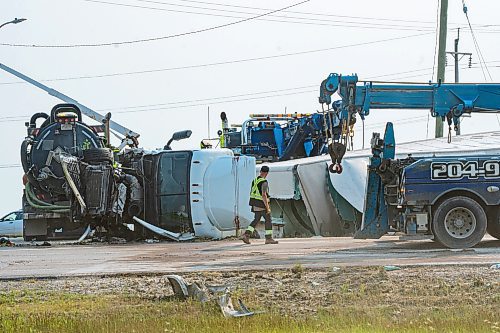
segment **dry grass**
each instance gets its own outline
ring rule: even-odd
[[[213,303],[203,305],[193,301],[183,302],[173,300],[162,276],[112,278],[70,279],[46,281],[0,282],[0,332],[296,332],[500,332],[500,273],[483,267],[469,268],[452,267],[444,268],[430,268],[426,267],[389,272],[374,268],[351,268],[333,273],[328,270],[312,271],[304,268],[300,275],[290,271],[258,272],[193,273],[182,275],[189,281],[229,284],[250,308],[267,312],[249,318],[225,319]]]

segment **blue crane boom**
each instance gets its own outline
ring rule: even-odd
[[[333,163],[330,169],[333,173],[337,169],[341,169],[340,163],[348,141],[353,134],[352,129],[358,113],[362,120],[369,115],[371,109],[420,109],[429,110],[433,117],[440,117],[447,120],[450,130],[453,123],[456,132],[462,114],[475,112],[490,113],[500,113],[500,84],[453,83],[449,84],[439,83],[420,84],[410,83],[393,83],[374,81],[359,81],[358,76],[354,74],[345,76],[336,73],[332,73],[321,83],[319,100],[320,104],[327,105],[328,111],[333,110],[340,121],[338,125],[341,135],[340,142],[335,142],[328,147]],[[332,102],[332,95],[337,92],[341,99]]]
[[[392,84],[379,82],[359,81],[356,74],[345,76],[333,73],[321,83],[319,101],[322,104],[332,105],[332,95],[337,91],[342,100],[334,102],[333,107],[339,109],[341,119],[346,119],[358,113],[362,119],[369,114],[371,109],[423,109],[430,110],[432,116],[446,118],[457,126],[460,117],[465,113],[478,112],[500,112],[500,84],[443,83],[423,84],[404,83]]]

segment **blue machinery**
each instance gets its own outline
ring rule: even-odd
[[[222,128],[220,132],[222,147],[229,148],[236,154],[255,156],[258,160],[281,161],[303,157],[308,157],[321,155],[327,153],[328,138],[333,134],[339,136],[332,130],[338,123],[338,119],[333,118],[333,113],[296,114],[251,114],[249,118],[240,125],[233,125],[229,127],[225,113],[221,113]]]
[[[388,84],[359,81],[356,75],[344,76],[334,73],[321,83],[319,102],[323,105],[323,112],[308,114],[254,114],[241,125],[229,127],[225,113],[221,114],[223,126],[220,132],[221,146],[232,149],[236,154],[251,155],[260,160],[279,161],[297,158],[314,156],[329,153],[332,159],[331,172],[342,172],[340,163],[349,141],[352,145],[353,130],[357,115],[364,120],[369,114],[371,109],[419,109],[430,110],[432,116],[447,120],[451,136],[452,125],[457,129],[461,117],[464,113],[479,112],[498,112],[500,103],[500,84]],[[337,92],[342,99],[332,102],[332,95]]]
[[[378,133],[373,133],[371,144],[372,154],[368,168],[368,179],[362,226],[356,231],[355,238],[379,238],[392,228],[411,234],[416,234],[416,221],[410,217],[418,216],[428,222],[426,227],[423,223],[421,227],[428,232],[433,232],[438,241],[449,247],[465,247],[474,245],[473,235],[467,237],[457,236],[453,233],[436,235],[436,229],[443,230],[437,224],[433,211],[443,205],[439,200],[447,201],[443,193],[453,193],[455,185],[447,179],[440,183],[432,177],[432,172],[421,172],[423,163],[410,158],[403,160],[395,160],[395,137],[392,123],[387,123],[383,139]],[[457,129],[461,116],[467,112],[500,113],[500,84],[411,84],[407,83],[395,84],[374,84],[374,82],[363,82],[360,86],[357,75],[343,76],[334,73],[321,83],[319,102],[328,106],[328,111],[333,111],[340,121],[342,145],[347,143],[349,130],[357,113],[363,119],[368,115],[371,109],[429,109],[433,117],[440,117],[448,122],[450,134],[452,125]],[[405,177],[418,173],[420,183],[415,184],[411,193],[428,192],[431,186],[440,188],[437,192],[429,193],[430,200],[420,200],[419,206],[409,204],[410,195],[403,193],[405,185]],[[478,177],[467,179],[460,185],[462,191],[470,189],[473,194],[478,185]],[[488,222],[488,231],[493,235],[498,234],[500,229],[499,221]],[[457,223],[449,220],[445,230],[460,229]],[[331,97],[337,91],[341,99],[332,103]],[[435,159],[431,158],[427,160],[429,171]],[[338,156],[335,162],[332,154],[332,163],[338,163]],[[480,161],[467,163],[484,163]]]

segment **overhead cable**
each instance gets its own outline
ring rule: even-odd
[[[362,17],[338,16],[330,14],[307,13],[303,12],[287,11],[283,11],[287,13],[296,13],[304,15],[323,16],[335,17],[335,19],[321,19],[309,17],[284,15],[270,15],[267,17],[258,19],[265,21],[282,23],[303,24],[307,25],[330,26],[348,28],[380,29],[385,30],[400,30],[423,31],[432,31],[433,27],[422,25],[408,25],[408,23],[417,22],[425,24],[433,23],[435,22],[422,21],[400,20],[382,19],[380,20],[403,22],[407,24],[377,23],[372,21],[376,18]],[[149,3],[166,6],[186,8],[190,10],[171,9],[120,3],[101,0],[80,0],[87,2],[133,8],[153,10],[178,13],[230,18],[245,18],[240,15],[254,15],[256,13],[240,11],[190,5],[181,5],[168,2],[145,0],[132,0],[138,2]],[[248,10],[262,10],[266,11],[271,9],[241,6],[227,6],[233,8],[244,8]],[[338,17],[354,18],[359,21],[348,21],[340,19]],[[228,13],[237,14],[241,16],[225,14],[216,14],[218,13]],[[294,21],[294,20],[304,20],[312,22]],[[279,19],[270,19],[269,17],[274,17]],[[359,20],[368,20],[368,22],[363,22]],[[493,25],[479,25],[484,27]],[[488,29],[484,31],[490,32]]]
[[[287,93],[275,94],[269,94],[262,96],[254,96],[257,94],[264,94],[264,92],[260,93],[235,95],[231,96],[208,99],[194,100],[184,101],[146,105],[124,107],[103,109],[94,110],[100,112],[114,110],[119,110],[113,112],[113,114],[130,113],[144,112],[175,109],[179,109],[202,106],[231,103],[245,101],[265,99],[286,96],[316,92],[318,89],[309,89],[302,91],[295,91]],[[3,119],[0,118],[0,123],[5,123],[25,121],[27,116],[17,116],[17,118]],[[232,98],[235,96],[250,96],[252,97],[240,98]],[[226,100],[216,100],[224,98]],[[203,103],[197,103],[202,101],[206,101]],[[290,90],[296,90],[296,88]]]
[[[434,77],[436,65],[436,58],[438,46],[438,37],[439,23],[439,19],[440,5],[441,1],[439,1],[438,0],[436,8],[437,7],[436,13],[437,12],[436,16],[436,20],[435,25],[436,23],[435,32],[435,40],[434,51],[433,60],[432,75],[431,80],[434,80]]]
[[[491,74],[487,66],[478,42],[476,38],[469,19],[467,6],[465,4],[465,0],[462,0],[463,10],[464,13],[466,17],[470,30],[474,45],[479,56],[481,68],[483,72],[484,79],[486,80],[486,76],[484,72],[483,65],[491,81],[493,81]]]
[[[185,36],[216,30],[246,22],[270,15],[310,2],[312,0],[304,0],[297,3],[258,15],[227,23],[219,25],[201,29],[164,36],[155,37],[133,40],[112,42],[87,44],[52,44],[54,45],[31,44],[0,43],[1,46],[23,47],[44,48],[66,48],[89,47],[115,46],[122,45],[128,45],[132,44],[156,41],[170,39]]]
[[[433,21],[428,21],[404,19],[398,19],[378,17],[356,16],[343,15],[327,13],[308,12],[292,10],[286,10],[281,13],[285,13],[305,15],[320,17],[332,17],[336,19],[343,18],[368,21],[380,21],[395,22],[414,23],[427,25],[431,25],[431,29],[435,22]],[[185,3],[191,3],[215,6],[211,8],[209,7],[190,6],[175,4],[170,2],[149,0],[132,0],[139,2],[157,4],[168,6],[172,6],[202,9],[213,11],[224,11],[231,12],[227,10],[217,9],[217,7],[228,8],[238,8],[248,10],[270,11],[269,8],[245,6],[240,5],[226,4],[202,1],[180,0],[176,0],[174,1]],[[496,24],[480,24],[476,27],[483,27],[500,26]],[[364,23],[358,22],[361,24],[374,24],[373,22],[369,23]],[[458,23],[453,23],[449,22],[450,24],[459,25]],[[347,21],[339,21],[343,23]]]
[[[0,165],[0,169],[6,169],[15,168],[19,168],[22,166],[19,164],[2,164],[4,165]]]
[[[313,25],[326,26],[335,26],[355,28],[376,29],[383,29],[421,31],[430,31],[428,27],[417,25],[382,23],[352,21],[325,19],[286,15],[268,15],[267,17],[258,19],[265,21],[283,23],[289,23]],[[216,17],[235,18],[240,19],[246,17],[241,15],[255,15],[255,13],[244,11],[219,9],[195,6],[187,5],[182,5],[155,1],[137,0],[134,1],[138,1],[176,7],[187,8],[190,10],[172,9],[155,7],[120,3],[101,0],[80,0],[87,2],[125,7],[162,11],[185,14],[191,14]],[[299,20],[313,21],[311,22],[304,22]],[[278,19],[271,19],[268,17],[273,17]],[[219,14],[221,13],[231,13],[229,14]],[[201,11],[192,11],[194,10],[203,10]],[[240,16],[235,16],[235,14]]]
[[[39,80],[43,82],[48,82],[72,80],[110,77],[131,75],[178,70],[190,69],[214,66],[242,63],[279,58],[293,56],[325,52],[335,50],[374,44],[422,36],[432,34],[430,33],[422,33],[418,34],[404,36],[365,42],[337,46],[328,48],[302,51],[259,57],[239,59],[233,60],[209,63],[193,65],[171,67],[127,72],[121,72],[97,75],[78,76],[72,77],[47,79]],[[10,82],[2,82],[0,85],[22,84],[26,82],[23,81],[14,81]]]
[[[399,19],[394,19],[374,17],[351,16],[335,14],[296,11],[287,10],[283,12],[286,12],[296,14],[303,14],[307,15],[336,17],[337,18],[339,17],[355,19],[367,19],[379,21],[409,22],[416,23],[434,23],[429,21],[422,21]],[[270,9],[267,8],[246,6],[230,4],[223,4],[211,2],[204,1],[184,0],[178,0],[176,1],[187,3],[192,3],[213,5],[222,7],[226,7],[247,9],[256,10],[260,10],[265,11]],[[160,1],[140,0],[135,0],[141,2],[164,3]]]

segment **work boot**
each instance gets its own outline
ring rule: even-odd
[[[266,235],[265,244],[276,244],[280,243],[278,241],[273,239],[272,236],[270,236]]]
[[[250,231],[246,230],[245,233],[239,238],[246,244],[251,244],[250,241],[250,235],[251,235]]]

